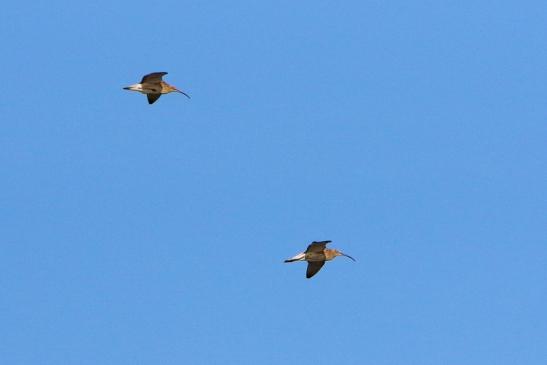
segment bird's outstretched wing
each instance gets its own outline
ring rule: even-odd
[[[310,278],[316,274],[323,266],[325,263],[325,261],[314,261],[312,262],[308,262],[308,264],[306,274],[306,278]]]
[[[140,84],[148,82],[149,83],[153,83],[161,81],[163,76],[167,74],[167,72],[153,72],[155,73],[151,73],[144,76],[143,77]]]
[[[325,249],[327,244],[331,242],[332,241],[328,240],[326,241],[313,241],[307,248],[306,252],[321,252]]]
[[[153,104],[154,102],[160,98],[161,94],[157,93],[158,94],[147,94],[147,97],[149,104]]]

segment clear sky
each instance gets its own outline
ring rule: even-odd
[[[547,2],[543,1],[163,1],[97,1],[7,1],[0,12],[2,95],[0,102],[0,360],[8,365],[263,364],[455,364],[547,364]],[[283,264],[283,260],[304,250],[311,240],[326,240],[357,259],[336,258],[310,280],[305,278],[305,263]],[[169,94],[149,106],[144,95],[121,89],[153,71],[168,71],[165,80],[192,95]]]

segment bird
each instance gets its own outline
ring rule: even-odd
[[[137,91],[147,95],[148,103],[153,104],[163,94],[167,94],[173,92],[178,92],[184,95],[189,98],[191,97],[184,92],[179,90],[175,87],[163,81],[162,77],[168,73],[166,72],[156,72],[144,75],[140,83],[134,84],[122,89],[133,91]]]
[[[284,261],[285,263],[289,263],[297,261],[307,261],[308,263],[306,274],[306,278],[311,278],[322,268],[326,261],[332,260],[338,256],[344,256],[349,258],[354,261],[356,261],[352,256],[347,255],[336,249],[327,249],[326,245],[333,241],[327,240],[325,241],[314,241],[307,247],[306,251],[298,254],[291,258]]]

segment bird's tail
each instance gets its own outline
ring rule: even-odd
[[[295,256],[291,258],[284,261],[286,263],[288,263],[298,261],[304,261],[305,259],[305,253],[302,252]]]

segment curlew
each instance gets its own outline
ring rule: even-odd
[[[178,92],[190,98],[187,94],[179,90],[175,87],[166,83],[162,79],[163,76],[167,74],[167,72],[156,72],[145,75],[140,83],[134,84],[122,89],[133,91],[137,91],[147,95],[147,97],[149,104],[153,104],[163,94],[167,94],[173,92]]]
[[[298,261],[307,261],[308,263],[306,274],[306,278],[310,278],[313,276],[322,268],[326,261],[332,260],[338,256],[344,256],[356,261],[353,257],[347,255],[336,249],[327,249],[326,245],[332,241],[328,240],[327,241],[313,242],[308,246],[305,252],[300,253],[293,257],[284,261],[286,263]]]

